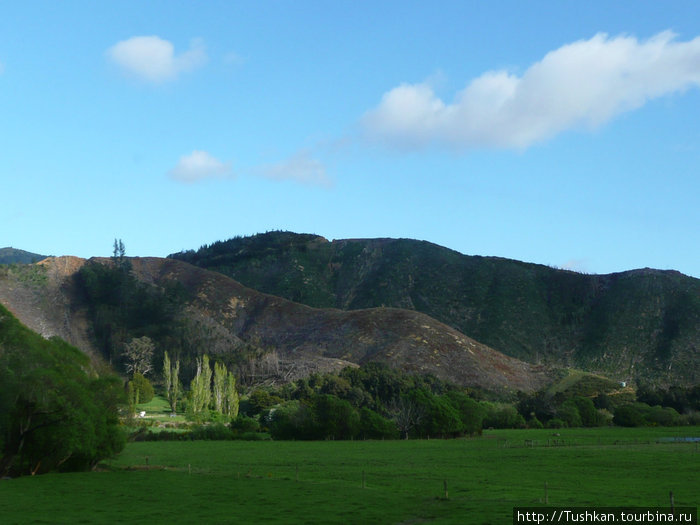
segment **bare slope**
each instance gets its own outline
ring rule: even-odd
[[[84,312],[76,308],[75,299],[76,295],[72,277],[86,261],[77,257],[49,257],[35,264],[0,268],[0,302],[18,318],[26,326],[45,337],[57,336],[82,350],[94,359],[98,357],[88,335],[89,326]]]
[[[278,297],[261,293],[246,287],[234,280],[215,272],[210,272],[172,259],[134,258],[132,262],[134,272],[139,278],[161,285],[172,279],[184,285],[192,298],[190,306],[213,320],[236,337],[246,341],[254,340],[262,347],[273,348],[286,357],[296,356],[339,359],[359,364],[371,361],[380,361],[407,371],[428,372],[461,384],[493,389],[532,390],[542,385],[547,379],[541,369],[506,356],[419,312],[390,308],[377,308],[352,311],[313,308]]]
[[[360,364],[370,361],[379,361],[410,372],[428,372],[460,384],[495,390],[518,390],[531,391],[544,385],[548,381],[543,369],[504,355],[419,312],[392,308],[375,308],[350,311],[314,308],[253,290],[226,276],[171,259],[130,258],[133,274],[141,281],[160,287],[176,281],[185,288],[188,298],[183,314],[207,322],[209,338],[219,339],[220,345],[210,339],[207,344],[216,344],[220,351],[237,352],[238,342],[250,342],[261,348],[277,352],[282,359],[317,363],[316,369],[338,368],[351,363]],[[59,335],[89,353],[94,353],[89,336],[88,313],[81,309],[75,288],[75,274],[85,262],[79,258],[49,258],[35,267],[42,276],[37,285],[8,272],[0,276],[0,301],[24,323],[46,336]],[[100,264],[111,264],[110,259],[92,259]]]

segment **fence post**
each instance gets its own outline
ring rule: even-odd
[[[674,496],[672,491],[670,491],[669,494],[670,500],[671,512],[674,513],[675,511]]]

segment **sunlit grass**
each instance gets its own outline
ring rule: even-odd
[[[700,452],[697,444],[658,442],[665,437],[700,435],[700,427],[671,429],[572,429],[556,431],[486,431],[482,438],[455,440],[320,442],[147,442],[129,444],[121,455],[107,464],[108,471],[82,474],[51,475],[0,482],[0,512],[4,523],[193,523],[510,523],[513,506],[543,504],[546,484],[549,505],[667,505],[669,492],[673,490],[677,506],[697,506],[700,500]]]

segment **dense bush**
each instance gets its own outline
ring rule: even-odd
[[[320,394],[304,402],[293,400],[282,403],[269,411],[264,417],[273,439],[320,440],[330,439],[337,440],[362,439],[393,439],[398,435],[395,423],[383,417],[379,414],[365,407],[359,410],[353,407],[349,402],[328,394]]]
[[[256,418],[248,417],[243,415],[239,415],[231,421],[229,425],[230,428],[235,435],[241,435],[247,433],[256,432],[260,432],[260,424]]]
[[[486,411],[483,423],[483,428],[494,428],[498,429],[513,428],[525,428],[526,424],[525,420],[521,414],[519,414],[515,407],[509,406],[499,406],[491,404],[486,404]]]
[[[648,385],[640,385],[637,391],[637,401],[653,406],[671,407],[680,413],[687,413],[700,410],[700,385],[696,385],[692,387],[671,386],[667,389],[660,388],[656,389]]]
[[[538,419],[536,417],[532,417],[531,419],[527,421],[527,428],[532,429],[540,429],[544,428],[544,426],[542,422]]]
[[[20,324],[4,307],[0,306],[0,416],[0,476],[43,473],[55,470],[85,470],[121,450],[125,443],[125,437],[119,428],[119,409],[125,401],[121,380],[109,375],[96,377],[85,354],[58,338],[45,339]]]
[[[360,410],[360,415],[359,432],[358,437],[362,439],[395,439],[399,436],[395,422],[383,417],[379,414],[365,407]]]
[[[264,417],[271,435],[273,439],[290,440],[294,439],[305,440],[309,440],[318,439],[318,434],[314,421],[312,409],[307,405],[297,400],[293,400],[284,403],[270,410]]]
[[[178,431],[163,430],[156,432],[149,428],[143,427],[130,435],[130,441],[194,441],[198,440],[217,441],[242,440],[251,441],[269,440],[271,436],[257,431],[236,432],[226,425],[219,423],[214,424],[196,425],[188,431]]]
[[[128,386],[129,401],[135,405],[138,404],[150,402],[154,396],[154,390],[152,385],[148,379],[139,373],[135,373],[132,379],[129,381]]]
[[[259,414],[264,411],[269,409],[282,401],[282,397],[263,389],[256,389],[249,395],[247,400],[241,403],[240,410],[249,416],[253,416]]]
[[[229,427],[221,423],[216,423],[214,424],[197,426],[189,433],[188,438],[192,440],[214,440],[218,441],[231,440],[235,438],[235,435]]]
[[[614,424],[620,426],[632,427],[641,426],[672,426],[682,424],[684,421],[674,408],[657,406],[652,407],[645,403],[639,403],[639,402],[618,407],[615,412],[613,419]]]
[[[462,424],[461,432],[471,435],[482,433],[483,423],[487,410],[485,405],[477,401],[466,394],[455,390],[447,393],[447,398],[457,411]]]
[[[576,404],[573,400],[568,400],[560,406],[557,412],[558,418],[565,422],[567,427],[578,427],[582,426],[582,419],[578,408]]]

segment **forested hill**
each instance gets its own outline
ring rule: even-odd
[[[333,307],[350,310],[381,306],[412,309],[423,312],[504,353],[534,363],[572,365],[626,379],[641,379],[668,382],[696,383],[700,381],[700,281],[677,272],[646,269],[605,275],[587,275],[503,258],[470,256],[427,242],[405,239],[357,239],[328,241],[320,236],[287,232],[273,232],[247,237],[240,237],[169,256],[230,276],[251,288],[316,307]]]
[[[11,264],[15,263],[26,264],[37,262],[45,258],[45,256],[9,247],[0,248],[0,264]]]

